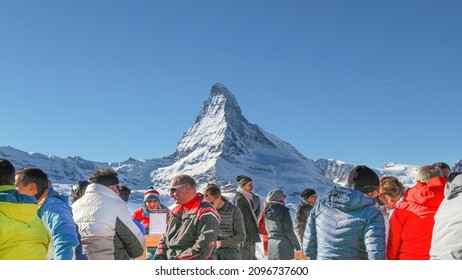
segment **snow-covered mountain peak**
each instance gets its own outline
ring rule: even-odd
[[[183,135],[179,142],[174,156],[175,160],[187,157],[194,151],[203,148],[201,159],[207,152],[212,158],[222,154],[225,157],[232,158],[237,155],[244,155],[249,154],[249,149],[253,148],[255,143],[272,148],[276,148],[273,142],[267,137],[257,125],[250,124],[242,114],[241,108],[233,94],[223,84],[217,83],[212,86],[209,99],[205,100],[193,126]]]
[[[217,96],[222,97],[223,97],[229,102],[238,107],[238,108],[240,112],[240,109],[234,96],[223,84],[219,83],[215,83],[212,87],[210,92],[210,96],[213,97]]]
[[[255,192],[266,195],[271,188],[279,188],[283,187],[297,199],[302,190],[306,187],[317,187],[321,192],[335,183],[322,176],[312,161],[303,155],[288,143],[271,134],[266,132],[257,125],[251,123],[245,118],[235,97],[224,85],[217,83],[212,86],[209,97],[203,104],[194,124],[180,139],[175,153],[173,154],[174,162],[171,166],[167,166],[154,171],[150,176],[155,179],[154,184],[164,189],[175,174],[186,173],[194,177],[201,185],[208,182],[215,182],[221,185],[233,184],[237,186],[235,179],[237,175],[245,174],[254,179]]]
[[[200,112],[196,119],[195,123],[201,122],[205,118],[208,116],[211,117],[221,117],[222,120],[231,120],[235,119],[239,120],[243,118],[241,109],[237,102],[237,101],[233,94],[222,84],[217,83],[212,86],[210,93],[210,97],[204,102]]]
[[[242,122],[244,118],[240,107],[236,99],[232,93],[223,85],[218,83],[213,85],[211,89],[210,96],[203,104],[201,111],[196,119],[196,123],[203,122],[205,118],[209,117],[217,119],[217,121],[231,123],[235,122],[237,123]]]

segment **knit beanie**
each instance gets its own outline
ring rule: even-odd
[[[150,199],[156,199],[160,204],[160,195],[158,191],[154,189],[155,188],[151,186],[151,187],[147,188],[149,189],[144,193],[144,199],[143,201],[145,204],[147,200]]]
[[[238,182],[240,187],[244,186],[245,185],[249,182],[253,180],[252,179],[244,175],[240,175],[236,177],[237,182]]]
[[[306,199],[315,194],[316,194],[316,191],[312,189],[308,188],[304,190],[303,191],[301,195],[301,198],[302,196],[305,200]]]
[[[282,202],[282,201],[285,196],[284,192],[281,190],[277,189],[275,190],[271,190],[268,194],[266,200],[268,202]]]
[[[363,193],[369,193],[379,188],[379,178],[375,171],[368,167],[363,165],[359,165],[354,168],[350,173],[348,179],[348,184],[349,188],[359,191]]]

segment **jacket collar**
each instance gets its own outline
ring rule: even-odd
[[[190,201],[183,205],[177,205],[172,211],[173,214],[179,214],[183,213],[184,209],[188,211],[188,214],[195,214],[197,213],[202,200],[202,196],[200,193],[196,193],[196,194],[193,199],[190,200]]]

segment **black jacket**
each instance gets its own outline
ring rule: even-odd
[[[246,241],[249,242],[261,242],[261,240],[259,234],[257,222],[253,217],[252,210],[247,200],[244,196],[244,195],[238,192],[236,192],[236,194],[234,198],[234,203],[240,209],[244,219],[244,222],[246,234]]]

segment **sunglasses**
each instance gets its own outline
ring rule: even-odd
[[[169,189],[169,192],[172,193],[176,193],[176,191],[186,185],[186,183],[184,184],[180,184],[182,185],[175,186]]]

